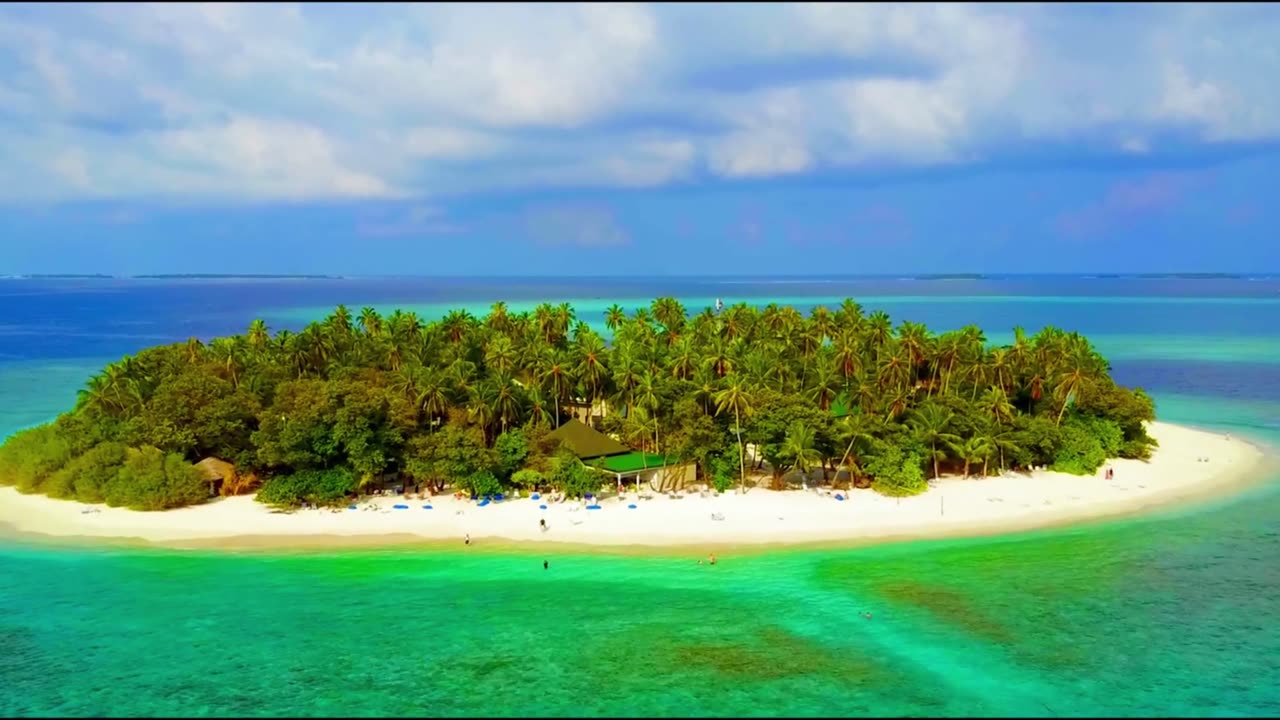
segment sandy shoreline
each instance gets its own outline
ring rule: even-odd
[[[587,510],[572,502],[547,505],[527,498],[483,506],[438,496],[424,509],[425,501],[378,497],[373,510],[303,510],[279,515],[248,497],[225,498],[203,506],[158,513],[144,513],[21,494],[9,486],[0,488],[0,523],[26,539],[78,544],[145,544],[172,547],[246,550],[363,548],[410,544],[461,548],[464,535],[470,534],[476,548],[563,550],[575,547],[610,551],[764,549],[786,546],[855,544],[952,536],[997,534],[1133,514],[1157,507],[1228,494],[1280,467],[1276,457],[1244,439],[1167,423],[1152,423],[1150,432],[1161,444],[1151,461],[1113,460],[1114,480],[1045,472],[978,479],[942,478],[924,495],[898,500],[862,490],[844,502],[813,492],[754,489],[744,495],[668,497],[605,499],[600,510]],[[407,504],[410,509],[392,509],[394,504]],[[544,517],[549,529],[540,529]]]

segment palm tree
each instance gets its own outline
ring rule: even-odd
[[[521,407],[519,387],[511,376],[505,373],[500,373],[490,378],[490,387],[487,396],[500,423],[502,432],[506,432],[509,426],[519,415]]]
[[[819,366],[818,371],[812,379],[806,391],[807,398],[813,402],[823,411],[829,410],[832,404],[846,384],[842,378],[828,365]]]
[[[982,409],[989,415],[992,421],[998,425],[1003,425],[1011,421],[1015,413],[1015,409],[1009,401],[1004,389],[998,386],[992,386],[983,395],[980,401]]]
[[[1096,372],[1099,361],[1086,341],[1076,334],[1070,338],[1065,348],[1066,352],[1062,367],[1055,379],[1055,399],[1061,404],[1055,423],[1060,424],[1068,406],[1073,399],[1078,400],[1083,389]]]
[[[200,360],[205,347],[197,337],[189,337],[186,343],[187,362],[191,364],[196,364]]]
[[[734,432],[737,438],[740,455],[740,472],[741,486],[744,492],[746,487],[745,468],[745,446],[743,445],[741,433],[742,428],[741,423],[743,417],[751,415],[752,409],[751,400],[745,386],[738,376],[727,377],[724,388],[715,394],[716,415],[732,410],[734,417]]]
[[[366,336],[373,337],[380,336],[384,328],[382,319],[378,312],[372,307],[366,306],[361,311],[359,318],[359,325]]]
[[[662,297],[654,300],[651,306],[651,310],[654,318],[662,327],[667,340],[668,345],[673,344],[683,330],[686,319],[686,311],[679,301],[672,297]]]
[[[352,317],[348,308],[340,303],[329,317],[326,324],[330,326],[340,338],[344,338],[349,335],[352,329]]]
[[[213,340],[210,347],[216,359],[229,375],[234,387],[239,388],[238,372],[242,353],[237,337],[221,337]]]
[[[836,471],[841,467],[849,467],[850,486],[852,490],[855,473],[850,459],[856,457],[855,449],[858,445],[871,442],[874,438],[871,429],[869,416],[858,413],[848,415],[840,419],[835,428],[837,436],[841,441],[847,441],[846,447]]]
[[[814,307],[810,313],[810,326],[817,334],[820,340],[823,341],[831,336],[833,325],[833,319],[830,310],[824,306],[819,305]]]
[[[803,420],[796,420],[788,427],[782,448],[783,456],[790,459],[795,469],[806,475],[811,467],[822,462],[822,454],[815,448],[815,433]]]
[[[416,393],[416,404],[427,415],[428,425],[434,425],[438,419],[445,415],[450,405],[448,394],[449,383],[439,369],[431,368],[417,370],[414,376],[414,385]]]
[[[1010,429],[1006,429],[989,435],[998,458],[999,464],[999,469],[1002,473],[1005,469],[1005,461],[1006,453],[1017,453],[1019,450],[1016,433]],[[984,463],[984,475],[985,473],[985,461]]]
[[[615,303],[605,310],[605,323],[610,332],[616,332],[626,320],[626,316],[624,311],[620,306]]]
[[[509,315],[506,303],[501,301],[497,301],[491,305],[489,313],[485,320],[485,325],[495,332],[506,334],[510,332],[513,326],[513,323]]]
[[[253,351],[255,355],[260,357],[266,350],[270,342],[270,336],[268,328],[264,321],[260,319],[255,319],[250,325],[247,338],[249,346]]]
[[[929,403],[922,406],[915,411],[908,423],[930,447],[930,457],[933,467],[935,480],[939,477],[939,460],[946,460],[946,448],[954,448],[961,438],[948,431],[954,416],[953,412],[935,403]]]
[[[964,462],[963,476],[968,478],[971,462],[983,462],[983,475],[986,475],[986,463],[994,449],[994,443],[990,438],[981,436],[967,438],[958,450]]]
[[[513,370],[518,354],[510,338],[506,335],[496,334],[486,343],[484,359],[486,366],[500,373],[509,373]]]
[[[555,404],[555,416],[557,427],[560,422],[560,410],[567,398],[568,391],[574,384],[570,374],[571,370],[567,355],[552,347],[548,347],[535,359],[535,364],[538,383],[545,389],[549,397]]]
[[[609,376],[609,370],[607,362],[607,349],[602,338],[593,332],[581,334],[573,349],[573,375],[580,380],[586,391],[593,408],[605,393]]]
[[[536,424],[551,426],[553,419],[550,406],[542,389],[536,386],[525,388],[526,399],[530,421]]]

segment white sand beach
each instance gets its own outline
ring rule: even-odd
[[[438,496],[429,501],[384,497],[363,501],[359,510],[300,510],[289,514],[275,513],[249,496],[219,499],[204,506],[148,513],[21,494],[9,487],[0,488],[0,522],[23,534],[82,540],[106,539],[140,541],[176,547],[329,547],[431,541],[461,542],[467,534],[477,546],[488,540],[510,544],[551,543],[604,546],[704,547],[713,551],[732,547],[990,534],[1134,513],[1158,506],[1230,493],[1274,467],[1275,458],[1250,442],[1218,433],[1158,422],[1149,427],[1160,445],[1151,461],[1113,460],[1114,478],[1074,476],[1044,471],[984,478],[943,477],[925,494],[900,500],[859,489],[843,502],[822,491],[773,491],[756,488],[703,497],[696,490],[676,500],[656,493],[651,499],[606,497],[600,509],[584,509],[579,502],[549,503],[523,498],[479,507],[473,502]]]

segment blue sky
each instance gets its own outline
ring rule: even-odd
[[[241,272],[373,274],[738,274],[1002,272],[1280,271],[1280,209],[1273,200],[1280,175],[1280,8],[1261,4],[1071,5],[794,5],[294,5],[290,4],[0,5],[0,273],[99,272]]]

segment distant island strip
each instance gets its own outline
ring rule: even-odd
[[[949,273],[909,275],[887,274],[867,274],[828,276],[804,275],[804,280],[902,280],[906,281],[1009,280],[1040,278],[1059,278],[1113,280],[1142,280],[1165,279],[1200,280],[1241,280],[1274,279],[1280,276],[1275,273],[1174,272],[1170,273],[1101,273],[1033,274]],[[130,275],[54,273],[50,274],[9,274],[0,277],[7,280],[40,279],[304,279],[337,280],[390,277],[412,279],[456,279],[456,276],[383,275],[355,276],[316,274],[255,274],[183,273]],[[753,280],[776,281],[780,276],[757,277],[751,276],[718,276],[705,278],[711,280],[748,282]],[[550,276],[513,276],[488,278],[495,280],[516,277],[520,279],[558,279]]]
[[[103,274],[31,274],[6,276],[0,279],[18,280],[23,279],[178,279],[316,279],[331,280],[346,279],[342,276],[327,275],[295,274],[235,274],[194,273],[190,274],[156,274],[124,275],[120,276]]]

